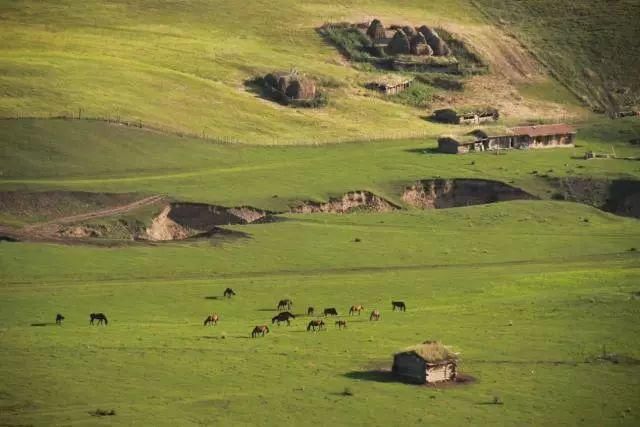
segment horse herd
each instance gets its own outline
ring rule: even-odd
[[[287,298],[279,301],[277,305],[278,314],[272,318],[272,324],[280,325],[280,323],[286,323],[288,327],[291,323],[291,320],[297,317],[289,311],[293,308],[293,301]],[[108,325],[108,319],[104,313],[90,313],[90,325]],[[306,331],[315,331],[326,330],[326,325],[323,319],[320,318],[309,321]],[[268,325],[256,325],[251,334],[252,338],[259,336],[265,336],[269,331]],[[210,325],[215,327],[220,319],[217,312],[207,316],[204,322],[204,326]],[[360,315],[365,309],[363,305],[352,305],[349,310],[349,316]],[[392,311],[406,311],[406,304],[402,301],[392,301]],[[330,316],[338,316],[338,310],[334,307],[323,308],[322,314],[326,317]],[[381,318],[380,310],[374,309],[369,316],[369,321],[379,321]],[[347,327],[347,320],[338,320],[334,322],[337,329],[343,329]],[[226,299],[236,295],[232,288],[226,288],[223,295]],[[58,313],[56,316],[56,324],[61,325],[65,317]],[[311,306],[307,308],[307,316],[315,316],[315,308]]]
[[[272,317],[272,324],[280,325],[280,323],[285,323],[290,326],[291,320],[297,317],[290,311],[293,306],[293,301],[287,298],[279,301],[276,308],[279,312],[276,316]],[[326,330],[326,325],[323,319],[319,318],[310,320],[306,329],[308,331],[315,331]],[[251,335],[253,339],[259,336],[264,336],[270,332],[268,325],[258,325],[253,328]],[[392,301],[392,311],[406,311],[406,304],[402,301]],[[365,309],[363,305],[352,305],[349,310],[349,315],[360,315]],[[323,308],[322,314],[326,317],[330,316],[338,316],[338,310],[334,307]],[[216,325],[219,318],[218,314],[214,313],[205,319],[204,325]],[[375,309],[370,313],[369,321],[378,321],[382,318],[379,310]],[[337,329],[343,329],[347,327],[347,320],[338,320],[334,322]],[[227,288],[223,294],[225,297],[230,298],[236,294],[231,288]],[[307,316],[315,316],[315,308],[312,306],[307,307]]]

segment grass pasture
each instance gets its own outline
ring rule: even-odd
[[[616,217],[581,205],[558,202],[516,202],[427,213],[413,213],[292,216],[286,222],[241,227],[251,238],[214,245],[206,243],[108,248],[22,243],[0,243],[3,282],[0,288],[0,344],[5,351],[0,364],[2,423],[36,424],[99,423],[269,425],[285,421],[299,425],[405,423],[538,425],[547,421],[555,424],[636,425],[638,420],[638,364],[593,361],[602,351],[639,359],[636,287],[640,276],[637,253],[627,251],[640,241],[636,220]],[[440,339],[461,353],[463,372],[477,378],[474,384],[438,389],[395,383],[381,369],[389,368],[393,352],[426,339]],[[295,314],[334,305],[343,316],[351,304],[362,303],[368,310],[360,318],[347,318],[348,330],[336,331],[330,318],[327,332],[304,332],[307,317],[296,318],[291,327],[274,327],[266,338],[249,339],[252,326],[269,322],[279,298],[292,297]],[[103,311],[110,317],[109,327],[88,327],[88,312]],[[201,323],[209,312],[218,312],[223,320],[215,327],[204,328]],[[29,325],[50,322],[58,310],[67,316],[63,327]],[[407,313],[392,313],[390,300],[403,299],[409,304]],[[86,412],[115,409],[116,415],[100,421]],[[382,310],[382,321],[370,323],[366,318],[373,307]],[[239,294],[233,300],[223,300],[220,293],[229,285]],[[497,396],[503,404],[489,404]]]
[[[640,236],[637,183],[640,178],[640,122],[637,117],[614,120],[596,116],[584,106],[628,107],[638,100],[638,7],[634,1],[424,0],[338,2],[334,0],[253,0],[244,4],[222,0],[0,1],[0,383],[0,425],[279,425],[302,426],[383,425],[640,426]],[[419,75],[412,89],[392,99],[364,88],[382,72],[364,64],[353,66],[315,30],[326,22],[359,22],[377,18],[388,24],[427,24],[451,33],[488,64],[488,73],[471,76]],[[577,125],[576,147],[451,155],[436,153],[437,136],[472,128],[434,123],[427,118],[430,108],[488,105],[500,109],[499,126],[555,121]],[[272,222],[220,226],[229,231],[204,238],[162,242],[130,240],[157,220],[160,235],[179,236],[183,225],[157,216],[170,200],[283,212]],[[403,191],[418,180],[468,178],[502,181],[536,197],[467,207],[477,194],[461,194],[456,208],[420,210],[402,200]],[[466,383],[426,387],[400,383],[389,375],[393,352],[435,338],[460,353],[460,371],[472,379]],[[330,102],[323,109],[286,108],[258,97],[246,83],[267,72],[294,68],[315,78]],[[358,209],[346,214],[293,214],[290,208],[304,202],[324,202],[352,191],[368,191],[400,207],[387,213]],[[336,308],[349,327],[339,331],[329,317],[326,332],[306,332],[306,307]],[[270,325],[278,300],[291,297],[297,317],[290,327]],[[211,227],[211,207],[199,207],[175,215],[192,216],[184,227]],[[90,312],[105,312],[109,326],[89,326]],[[272,327],[268,336],[251,339],[252,328],[265,323]],[[637,218],[617,216],[587,205],[562,201],[580,200]],[[203,327],[204,318],[215,311],[222,318],[216,327]],[[392,312],[391,300],[405,301],[407,313]],[[346,315],[354,303],[367,307],[360,317]],[[91,225],[105,231],[106,238],[90,238]],[[367,320],[373,308],[383,313],[379,323]],[[584,160],[589,150],[613,157]],[[221,297],[227,286],[237,291],[232,300]],[[67,317],[61,327],[54,324],[56,312]],[[127,126],[95,118],[143,124]]]

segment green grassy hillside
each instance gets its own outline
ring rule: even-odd
[[[638,23],[640,16],[640,3],[634,0],[610,1],[568,1],[546,0],[529,1],[509,0],[474,0],[487,17],[499,27],[512,33],[552,69],[555,75],[594,107],[615,111],[638,107],[640,103],[640,61],[640,27]]]
[[[389,102],[362,87],[376,75],[370,71],[357,71],[315,31],[326,21],[365,21],[377,16],[387,23],[429,24],[446,28],[485,54],[493,69],[492,75],[470,80],[468,91],[458,92],[435,91],[440,104],[484,102],[490,99],[515,121],[539,119],[562,120],[582,115],[571,95],[556,89],[555,100],[521,96],[508,77],[518,68],[516,80],[556,87],[513,41],[487,24],[481,13],[467,0],[425,2],[418,0],[395,2],[376,0],[336,6],[333,2],[253,1],[244,8],[225,1],[145,2],[64,1],[54,4],[27,1],[0,2],[0,38],[0,117],[34,117],[64,116],[99,117],[140,122],[149,127],[234,141],[267,144],[334,142],[357,139],[404,137],[439,133],[443,129],[424,120],[426,110]],[[260,98],[246,89],[244,81],[274,70],[287,70],[293,67],[316,78],[322,90],[328,93],[330,106],[318,110],[286,108]]]
[[[577,148],[510,152],[500,156],[489,153],[461,157],[424,151],[436,146],[434,139],[418,139],[304,147],[263,147],[215,144],[201,140],[161,135],[147,131],[95,122],[44,120],[0,121],[0,140],[7,141],[1,153],[2,175],[0,189],[56,189],[167,194],[179,200],[215,203],[230,206],[247,204],[266,209],[281,210],[300,200],[324,200],[351,190],[370,190],[397,202],[403,186],[417,179],[440,177],[471,177],[501,180],[523,188],[542,197],[550,197],[552,190],[540,175],[612,178],[633,178],[640,174],[636,161],[610,159],[586,161],[579,158],[588,150],[640,157],[640,146],[628,144],[629,139],[637,138],[640,133],[637,119],[613,121],[589,124],[579,130]]]

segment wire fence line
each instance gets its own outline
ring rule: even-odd
[[[119,115],[93,116],[85,114],[85,110],[80,108],[76,113],[64,112],[39,116],[35,115],[20,115],[0,117],[0,120],[8,121],[13,120],[66,120],[103,122],[123,126],[137,128],[170,135],[203,140],[217,144],[263,146],[323,146],[338,143],[366,143],[393,140],[434,138],[434,134],[425,130],[409,132],[378,132],[376,136],[350,137],[335,138],[331,139],[324,138],[320,140],[307,139],[301,140],[281,140],[277,138],[263,138],[263,140],[271,139],[273,142],[266,142],[252,143],[231,137],[207,134],[205,127],[200,133],[181,131],[165,126],[147,123],[140,119],[123,118]]]

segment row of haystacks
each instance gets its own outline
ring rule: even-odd
[[[286,105],[290,105],[304,107],[318,107],[326,105],[326,96],[318,90],[315,80],[294,69],[288,72],[272,72],[265,75],[261,80],[263,88],[267,95],[271,98]]]
[[[430,56],[449,56],[451,51],[446,43],[438,34],[435,30],[425,25],[419,27],[403,26],[391,26],[389,30],[385,28],[379,19],[374,19],[369,26],[366,31],[367,36],[376,44],[385,46],[386,53],[390,55],[407,55]]]

